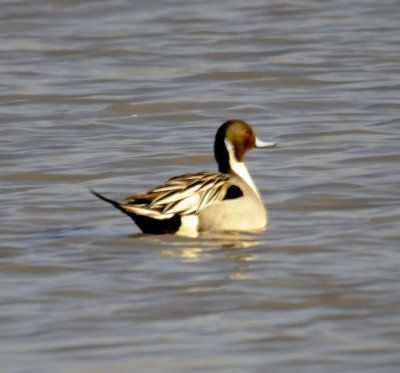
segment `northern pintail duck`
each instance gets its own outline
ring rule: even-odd
[[[245,153],[255,147],[274,147],[275,143],[267,143],[259,140],[250,125],[240,120],[229,120],[220,126],[216,134],[214,146],[215,158],[218,164],[219,172],[202,172],[191,174],[186,174],[172,178],[160,186],[146,190],[127,198],[127,203],[120,203],[107,198],[96,192],[92,191],[95,196],[111,204],[133,219],[144,233],[160,234],[173,233],[194,236],[200,231],[212,231],[233,230],[237,231],[260,230],[265,228],[267,223],[267,212],[258,190],[244,162]]]

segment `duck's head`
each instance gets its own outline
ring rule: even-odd
[[[237,163],[243,163],[245,153],[254,148],[255,147],[273,147],[277,144],[271,142],[269,143],[259,140],[256,136],[251,126],[245,122],[240,120],[229,120],[221,125],[218,130],[215,138],[214,149],[214,153],[220,172],[228,173],[232,168],[232,162]]]

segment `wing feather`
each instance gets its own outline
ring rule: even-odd
[[[147,215],[162,218],[167,215],[171,216],[175,214],[186,215],[196,213],[209,204],[218,201],[223,200],[230,186],[234,185],[234,181],[229,174],[209,172],[201,172],[194,174],[187,174],[172,178],[165,183],[157,187],[146,190],[136,195],[128,197],[128,204],[125,206],[132,206],[132,210],[141,211],[147,211]]]

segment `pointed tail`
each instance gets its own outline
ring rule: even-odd
[[[181,218],[179,215],[163,216],[151,216],[152,211],[138,206],[122,204],[115,201],[107,198],[91,189],[90,188],[91,193],[100,199],[112,205],[121,211],[129,216],[138,226],[144,233],[159,234],[171,233],[175,233],[179,228],[181,224]]]
[[[100,199],[111,204],[118,209],[123,212],[126,213],[125,209],[123,208],[121,204],[113,200],[107,198],[100,194],[89,188],[89,189],[93,195],[94,195]]]

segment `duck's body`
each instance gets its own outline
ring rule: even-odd
[[[224,123],[219,129],[216,135],[214,149],[215,155],[219,168],[219,172],[203,172],[173,177],[161,186],[147,190],[127,198],[128,202],[124,204],[119,203],[104,197],[93,191],[96,196],[112,204],[117,208],[132,218],[143,232],[156,234],[173,233],[188,235],[195,235],[200,231],[213,231],[230,230],[243,231],[264,229],[267,223],[267,213],[259,193],[243,161],[244,154],[255,146],[259,147],[274,146],[274,143],[263,143],[256,138],[252,129],[247,123],[237,120],[232,120]]]

